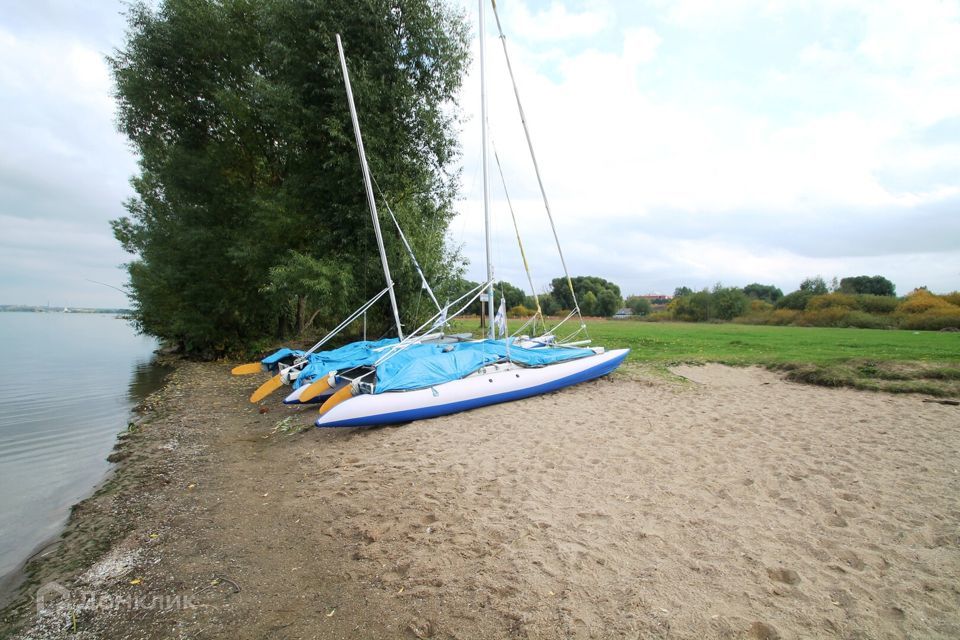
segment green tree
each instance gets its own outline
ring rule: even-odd
[[[598,297],[597,310],[597,315],[605,317],[609,317],[613,315],[621,308],[622,300],[620,296],[609,288],[602,289]]]
[[[674,298],[669,307],[675,318],[679,320],[694,322],[706,321],[711,319],[711,293],[706,289]]]
[[[712,314],[712,319],[729,320],[744,314],[749,306],[749,299],[740,288],[732,287],[724,287],[718,283],[711,293],[711,299],[710,303]]]
[[[292,0],[161,0],[158,5],[134,4],[128,10],[128,41],[109,58],[116,87],[119,127],[138,152],[139,171],[132,181],[136,195],[126,203],[127,215],[113,222],[115,236],[134,258],[128,265],[135,320],[140,330],[183,345],[189,352],[208,355],[240,348],[267,334],[284,335],[307,326],[311,317],[325,327],[339,320],[343,309],[353,309],[384,287],[367,208],[333,34],[342,33],[371,167],[385,199],[391,203],[430,281],[458,277],[457,255],[444,245],[458,178],[453,168],[458,152],[453,103],[468,57],[465,19],[436,0],[372,0],[360,4],[344,0],[311,3]],[[417,299],[421,285],[400,244],[385,225],[385,234],[400,301]],[[389,326],[390,311],[382,304],[377,318],[384,329]]]
[[[801,311],[805,309],[808,303],[816,294],[808,290],[797,290],[786,295],[779,299],[775,305],[776,309],[788,309]]]
[[[828,293],[828,288],[822,276],[818,275],[813,277],[807,278],[800,283],[799,290],[805,292],[809,292],[814,295],[823,295]]]
[[[288,310],[294,321],[296,331],[300,334],[323,311],[340,315],[347,315],[351,311],[343,306],[343,297],[338,294],[352,285],[351,273],[336,268],[327,261],[322,261],[290,250],[287,260],[271,268],[269,274],[269,284],[264,288],[267,292],[279,294],[279,299],[295,301],[296,305]],[[325,309],[317,309],[308,318],[307,313],[307,305],[310,298],[320,300],[326,300],[329,306]]]
[[[598,314],[598,298],[592,290],[586,292],[579,300],[582,315],[593,316]]]
[[[724,287],[718,282],[711,291],[706,289],[677,297],[670,304],[669,309],[677,320],[700,322],[714,320],[730,320],[745,313],[749,306],[749,299],[741,289],[733,287]]]
[[[636,315],[646,315],[651,312],[652,306],[649,300],[640,296],[633,295],[627,297],[625,301],[625,306],[630,309]]]
[[[802,281],[798,290],[784,296],[774,304],[777,309],[805,310],[810,300],[815,296],[824,295],[828,293],[828,288],[823,278],[819,276],[807,278]]]
[[[585,315],[595,315],[605,311],[611,307],[616,307],[608,315],[614,314],[622,301],[621,292],[619,286],[602,278],[593,276],[579,276],[571,279],[576,296],[581,306],[581,312]],[[561,277],[551,280],[551,293],[563,309],[572,309],[574,304],[566,278]],[[609,291],[611,295],[607,296],[602,308],[593,306],[588,314],[583,300],[587,293],[592,293],[597,305],[604,291]]]
[[[863,276],[847,277],[840,280],[839,291],[850,294],[869,294],[883,296],[895,296],[895,286],[891,281],[881,275],[871,276],[861,275]]]
[[[544,292],[538,295],[538,297],[541,307],[542,313],[546,316],[550,316],[558,314],[560,312],[561,308],[552,294]],[[525,297],[524,306],[530,309],[535,309],[536,306],[532,296]]]
[[[505,281],[500,281],[493,285],[499,302],[499,295],[503,295],[506,301],[506,308],[509,309],[519,305],[524,305],[525,295],[521,289]],[[527,308],[535,310],[536,306],[534,305]]]
[[[695,292],[692,289],[686,286],[682,286],[675,288],[674,294],[674,298],[677,298],[691,295]]]
[[[764,300],[771,303],[775,303],[784,295],[781,289],[773,285],[765,285],[757,283],[753,283],[743,287],[743,293],[753,299]]]
[[[446,280],[435,292],[441,305],[453,302],[474,289],[481,284],[459,277]],[[478,315],[481,313],[481,303],[477,299],[466,309],[465,313],[469,314]],[[467,303],[465,299],[454,308],[451,306],[451,312],[456,312]]]

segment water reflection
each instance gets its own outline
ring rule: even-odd
[[[157,363],[156,358],[146,362],[138,362],[134,363],[128,388],[128,396],[131,406],[136,406],[143,402],[150,394],[161,387],[167,376],[174,368]]]

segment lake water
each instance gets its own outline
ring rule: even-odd
[[[107,460],[119,432],[126,428],[132,408],[160,384],[164,371],[152,363],[155,339],[137,335],[128,322],[106,314],[22,313],[0,312],[0,585],[37,547],[58,534],[66,520],[71,505],[88,496],[111,468]]]

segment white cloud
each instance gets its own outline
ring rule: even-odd
[[[624,36],[623,57],[626,64],[633,66],[651,61],[655,57],[656,51],[663,39],[650,27],[633,27],[624,30]]]
[[[507,16],[510,31],[519,37],[530,41],[543,42],[553,42],[594,36],[609,26],[610,17],[607,12],[599,10],[590,10],[578,12],[568,10],[566,6],[560,2],[554,2],[545,10],[534,12],[523,2],[509,3]]]
[[[895,1],[871,3],[862,7],[867,23],[867,34],[857,50],[879,66],[887,68],[899,68],[931,78],[947,78],[956,75],[960,69],[960,7],[956,2],[944,2],[936,0]]]
[[[739,21],[749,14],[776,14],[781,12],[787,3],[770,0],[654,0],[653,4],[662,12],[665,20],[672,23],[689,27],[714,26],[723,23],[730,23]]]

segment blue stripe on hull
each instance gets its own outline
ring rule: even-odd
[[[445,404],[358,418],[353,418],[317,425],[322,428],[331,427],[374,426],[400,423],[446,415],[484,406],[516,400],[553,391],[606,375],[618,367],[628,354],[628,349],[623,355],[582,371],[547,383],[523,389]]]
[[[313,404],[317,404],[324,401],[329,398],[331,394],[328,393],[319,395],[304,403],[297,401],[287,401],[286,398],[283,401],[284,404],[290,405]]]

